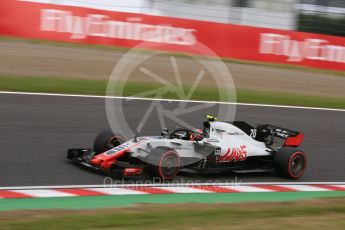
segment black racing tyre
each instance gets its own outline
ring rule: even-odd
[[[126,141],[125,137],[120,134],[112,132],[112,130],[108,129],[106,130],[104,130],[98,134],[94,141],[93,148],[96,154],[100,154],[125,142]]]
[[[276,152],[274,159],[274,168],[276,172],[279,176],[291,179],[297,179],[301,177],[304,173],[306,168],[307,163],[307,159],[305,153],[299,149],[287,147],[283,147]]]
[[[180,165],[181,164],[179,156],[175,150],[171,148],[165,147],[156,147],[149,153],[146,160],[147,160],[149,171],[152,177],[158,177],[164,181],[171,180],[175,178],[179,171]]]

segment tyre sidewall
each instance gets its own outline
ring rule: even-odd
[[[298,149],[294,148],[291,148],[285,147],[278,150],[274,158],[274,167],[277,174],[283,177],[291,179],[297,179],[301,177],[304,173],[306,168],[307,162],[307,158],[304,152]],[[303,167],[302,171],[297,174],[293,173],[291,168],[293,160],[298,156],[302,156],[304,160],[303,165]]]
[[[93,149],[97,155],[110,149],[108,148],[107,147],[108,143],[115,138],[119,141],[120,144],[124,143],[127,140],[120,134],[116,133],[109,129],[108,129],[100,132],[95,139],[93,145]],[[116,147],[115,145],[114,147]]]
[[[149,164],[149,168],[150,174],[154,177],[158,177],[163,180],[173,180],[176,176],[178,173],[181,162],[179,156],[175,150],[171,148],[165,147],[156,147],[151,151],[147,157],[147,163]],[[165,159],[170,156],[174,156],[176,160],[177,164],[176,170],[173,175],[164,175],[163,167],[163,163]]]

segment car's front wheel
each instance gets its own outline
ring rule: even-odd
[[[280,149],[279,149],[275,155],[274,160],[274,168],[278,175],[279,175],[286,178],[293,179],[297,179],[301,177],[304,173],[306,168],[307,160],[306,156],[304,152],[295,148],[292,148],[284,147]]]
[[[180,160],[179,156],[175,150],[171,148],[165,147],[156,147],[149,153],[146,160],[149,165],[149,169],[151,176],[156,177],[158,177],[164,181],[171,180],[175,178],[179,171],[180,165]]]
[[[93,148],[94,152],[97,154],[98,154],[102,153],[119,145],[125,142],[126,140],[126,138],[120,134],[116,133],[109,129],[105,130],[104,130],[98,134],[94,141]]]

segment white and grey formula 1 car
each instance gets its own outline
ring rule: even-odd
[[[115,176],[130,177],[145,174],[165,180],[171,180],[181,171],[191,171],[202,174],[210,174],[226,172],[250,172],[270,170],[274,169],[279,176],[296,179],[302,176],[305,170],[307,161],[305,153],[297,148],[301,143],[304,136],[300,132],[269,125],[258,125],[256,128],[242,121],[226,122],[217,121],[214,116],[207,116],[208,120],[204,122],[202,130],[192,130],[184,128],[178,128],[171,133],[165,128],[160,136],[147,136],[139,137],[126,141],[123,136],[110,130],[103,131],[95,138],[93,149],[68,149],[67,158],[78,164]]]

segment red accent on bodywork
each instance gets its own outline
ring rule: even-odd
[[[219,157],[219,162],[232,162],[243,161],[245,160],[247,156],[247,153],[246,146],[244,145],[241,146],[236,148],[228,148],[227,152],[222,156]]]
[[[101,165],[102,161],[103,162],[102,158],[94,157],[95,158],[91,159],[89,163],[93,165]]]
[[[140,175],[142,172],[143,171],[142,168],[127,168],[123,170],[123,171],[124,176],[129,176]]]
[[[289,137],[285,140],[284,145],[284,146],[295,147],[299,147],[302,142],[304,138],[304,135],[300,133],[301,134],[299,134],[295,136]]]
[[[107,155],[104,153],[100,154],[96,156],[92,159],[91,159],[89,163],[93,165],[103,167],[101,168],[109,169],[113,163],[115,163],[117,159],[118,158],[124,155],[126,153],[125,149],[114,154],[108,155]]]
[[[129,152],[131,148],[138,145],[142,143],[143,142],[138,142],[120,151],[110,155],[103,153],[96,156],[88,162],[93,165],[99,166],[106,169],[110,169],[111,165],[115,163],[119,157],[123,156],[127,152]]]

